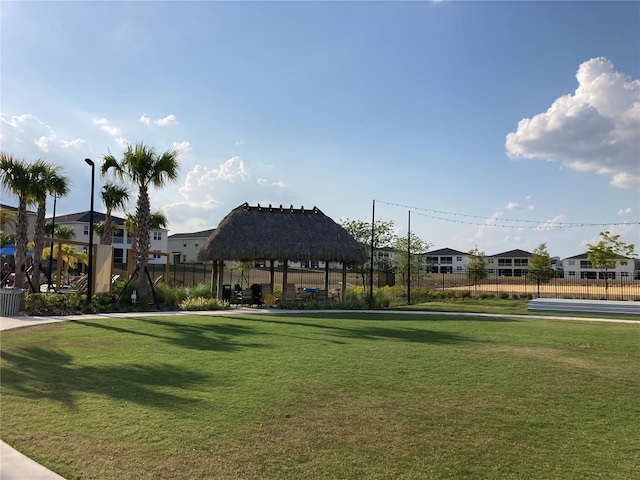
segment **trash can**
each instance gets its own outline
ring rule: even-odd
[[[223,284],[222,287],[222,300],[230,303],[231,301],[231,292],[232,292],[230,284]]]
[[[24,290],[16,287],[6,287],[1,289],[0,290],[0,316],[18,316],[20,310],[22,306],[24,294]]]

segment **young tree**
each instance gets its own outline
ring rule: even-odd
[[[106,245],[111,245],[115,229],[112,218],[112,211],[116,209],[124,209],[129,199],[129,192],[127,188],[116,184],[112,182],[106,182],[101,190],[101,197],[106,210],[106,213],[103,227],[96,231],[100,237],[101,244]]]
[[[372,230],[371,223],[364,220],[354,220],[346,219],[341,222],[342,227],[357,241],[364,247],[367,254],[367,258],[371,258],[372,236]],[[373,233],[373,247],[374,253],[379,249],[393,246],[396,238],[393,221],[386,221],[378,220],[374,222]],[[352,269],[357,273],[360,273],[364,284],[366,275],[370,268],[370,262],[363,265],[356,266]],[[384,259],[380,259],[374,256],[374,268],[386,267]]]
[[[477,283],[483,280],[488,276],[486,268],[485,253],[479,250],[477,246],[468,252],[467,273],[469,280],[473,282],[474,288],[477,292]]]
[[[136,252],[136,267],[142,276],[148,264],[150,244],[151,214],[149,192],[150,187],[161,188],[170,183],[176,182],[179,177],[178,151],[170,150],[158,154],[155,149],[140,142],[135,145],[128,145],[120,161],[110,154],[104,156],[101,168],[102,177],[112,174],[119,181],[134,184],[138,189],[138,195],[136,209],[136,231],[132,245]],[[141,304],[148,304],[148,283],[142,280],[139,284],[138,296]]]
[[[553,270],[550,256],[545,243],[541,243],[533,252],[529,260],[529,265],[527,271],[527,277],[537,282],[537,288],[538,292],[536,296],[540,297],[540,287],[541,283],[548,283],[553,276]]]
[[[28,241],[27,218],[27,207],[34,204],[33,185],[34,183],[32,169],[24,160],[16,158],[13,155],[2,152],[0,155],[0,182],[4,188],[15,195],[18,199],[18,209],[15,222],[16,228],[16,237],[14,254],[15,262],[15,280],[14,285],[19,288],[24,288],[25,278],[27,245]]]
[[[397,237],[394,246],[396,251],[395,256],[395,271],[402,276],[403,282],[404,284],[409,275],[413,275],[419,272],[421,266],[423,253],[430,248],[430,245],[411,232],[409,245],[411,254],[411,262],[408,262],[407,236]]]
[[[622,265],[626,265],[631,257],[635,257],[634,244],[627,244],[619,240],[621,235],[613,235],[608,231],[600,232],[601,239],[596,245],[587,244],[587,257],[594,269],[600,271],[605,281],[606,298],[608,299],[608,289],[609,285],[608,278],[608,271],[615,268],[618,262]]]

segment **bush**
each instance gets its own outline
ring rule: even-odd
[[[73,293],[66,294],[48,293],[27,293],[25,296],[25,312],[29,315],[35,316],[44,315],[66,315],[83,313],[85,307],[86,297],[85,295]]]
[[[181,301],[178,308],[183,311],[198,311],[221,310],[229,309],[230,307],[228,302],[213,298],[197,297],[190,298],[187,298]]]

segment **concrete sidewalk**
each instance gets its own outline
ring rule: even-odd
[[[228,310],[201,312],[139,312],[77,315],[53,317],[0,317],[0,330],[4,330],[51,323],[83,319],[104,318],[124,318],[134,316],[187,316],[200,315],[259,314],[285,315],[290,314],[309,313],[309,310],[277,310],[265,308],[243,308]],[[64,478],[42,466],[19,452],[4,442],[0,440],[0,480],[64,480]],[[392,314],[455,316],[465,316],[553,320],[625,323],[640,323],[640,320],[632,320],[597,318],[532,315],[517,315],[439,312],[376,310],[374,311],[358,311],[358,313]],[[326,310],[325,313],[341,313],[354,311],[336,310]],[[312,311],[317,313],[322,311]]]

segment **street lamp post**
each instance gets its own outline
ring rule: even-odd
[[[85,162],[90,165],[92,170],[91,183],[90,215],[89,240],[88,254],[89,258],[88,271],[87,296],[87,303],[91,303],[92,296],[93,278],[93,242],[94,220],[94,192],[95,170],[95,163],[90,159],[86,157]]]
[[[53,287],[52,263],[53,259],[53,249],[54,245],[53,241],[50,242],[49,263],[49,273],[48,271],[49,279],[49,287]],[[52,223],[52,227],[51,238],[55,238],[55,228],[56,206],[57,196],[54,192],[53,198],[54,196],[53,212]]]

